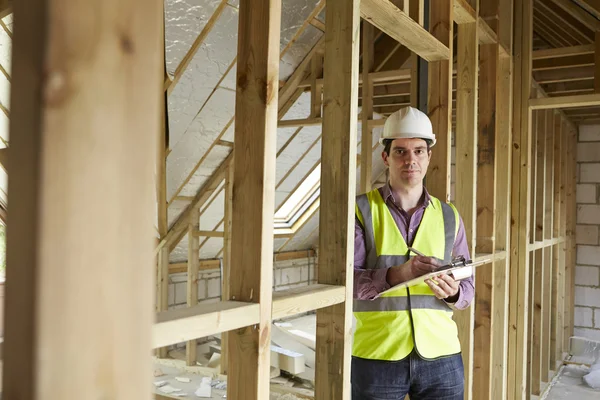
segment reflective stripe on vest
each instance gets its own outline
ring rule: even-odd
[[[353,355],[362,358],[386,360],[400,360],[408,355],[416,345],[418,353],[425,358],[433,358],[461,352],[456,325],[452,319],[452,310],[445,302],[436,298],[427,284],[422,283],[409,289],[403,288],[387,293],[375,300],[354,300],[354,313],[357,322],[354,336]],[[387,268],[405,263],[408,259],[408,247],[379,191],[375,190],[356,198],[356,215],[363,225],[365,232],[365,245],[367,254],[364,268],[369,269]],[[440,202],[437,198],[432,197],[425,211],[412,246],[428,255],[450,262],[458,224],[458,214],[452,205]]]

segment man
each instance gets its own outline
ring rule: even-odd
[[[354,312],[356,320],[351,373],[353,400],[397,399],[403,400],[408,393],[411,400],[463,400],[464,372],[456,326],[452,318],[452,309],[467,309],[474,296],[473,276],[457,282],[449,274],[440,274],[435,278],[407,288],[398,288],[378,296],[382,292],[398,284],[434,271],[457,255],[470,259],[463,222],[454,206],[429,195],[422,183],[436,142],[428,116],[414,108],[406,107],[391,115],[386,121],[380,142],[385,148],[381,156],[389,171],[389,181],[385,186],[357,197],[355,233]],[[425,255],[416,256],[409,247]]]

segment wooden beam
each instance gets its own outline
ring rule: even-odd
[[[475,9],[469,4],[467,0],[453,0],[454,21],[458,24],[473,23],[477,21],[477,15]]]
[[[533,0],[515,0],[515,33],[514,56],[515,71],[513,84],[516,89],[514,98],[512,160],[511,217],[512,222],[510,250],[511,256],[509,295],[511,301],[509,305],[509,323],[508,384],[507,397],[517,400],[528,398],[525,389],[527,364],[525,354],[527,354],[529,287],[529,255],[527,248],[530,231],[529,227],[530,209],[531,129],[531,112],[528,106],[531,83],[531,65]]]
[[[159,250],[157,261],[157,275],[156,298],[156,311],[159,312],[168,310],[168,288],[169,280],[168,276],[170,271],[169,260],[169,251],[166,247]],[[156,355],[160,358],[167,358],[168,350],[166,347],[158,348]]]
[[[600,94],[587,94],[585,95],[563,96],[550,97],[533,99],[529,101],[530,108],[533,110],[552,109],[561,108],[572,108],[594,106],[600,106]]]
[[[456,185],[455,203],[463,220],[470,254],[475,254],[475,238],[477,214],[476,207],[477,179],[477,117],[479,44],[477,22],[462,24],[458,26],[457,52],[457,70],[456,117],[456,174],[462,178],[457,180]],[[473,355],[474,307],[470,307],[466,310],[455,312],[454,318],[458,326],[461,350],[465,372],[465,399],[473,399]],[[479,396],[485,392],[474,391]]]
[[[585,55],[581,55],[575,56],[550,59],[538,60],[533,62],[533,71],[550,70],[554,69],[569,68],[590,66],[594,65],[594,54],[587,54]]]
[[[75,396],[84,400],[104,397],[119,400],[151,397],[150,332],[152,324],[153,278],[156,201],[155,170],[160,117],[160,46],[161,2],[107,0],[88,7],[73,1],[25,0],[13,3],[17,18],[12,57],[11,139],[10,210],[7,227],[7,274],[2,397],[13,399],[69,398]],[[59,369],[70,373],[56,374]]]
[[[197,230],[193,232],[192,231],[192,235],[197,238],[200,237],[216,237],[223,238],[224,236],[224,232],[222,231],[211,231],[201,230]]]
[[[321,190],[318,283],[344,286],[346,299],[352,298],[352,274],[354,227],[354,196],[356,184],[356,139],[358,83],[359,34],[359,0],[328,0],[326,19],[327,23],[324,74],[324,107],[321,163],[329,168],[321,168]],[[345,302],[317,310],[315,400],[342,400],[350,397],[350,355],[352,302]],[[361,1],[360,6],[364,7],[368,3]]]
[[[278,319],[288,317],[342,303],[346,300],[346,289],[342,286],[318,284],[298,288],[273,292],[273,302],[272,319]]]
[[[593,32],[600,30],[600,21],[595,18],[570,0],[550,0],[569,14],[582,23]]]
[[[436,85],[428,85],[428,112],[437,140],[436,146],[433,152],[426,180],[427,187],[432,195],[444,201],[450,198],[450,176],[451,172],[450,163],[451,144],[452,92],[452,73],[453,67],[451,62],[444,60],[430,63],[428,67],[428,82],[436,82]],[[453,43],[453,0],[437,0],[431,4],[430,17],[431,33],[452,51]]]
[[[199,238],[194,234],[199,228],[199,210],[194,208],[194,212],[190,216],[188,224],[188,245],[187,268],[186,294],[187,298],[187,305],[189,308],[198,304],[198,290],[199,244]],[[186,342],[186,365],[191,366],[196,365],[197,359],[197,340],[195,338]]]
[[[232,301],[223,301],[217,303],[201,304],[191,307],[170,310],[156,314],[156,322],[152,329],[152,348],[163,347],[187,341],[258,324],[260,319],[260,304]]]
[[[278,111],[278,82],[281,0],[258,0],[251,2],[241,2],[239,11],[237,85],[236,92],[236,121],[244,121],[235,125],[235,142],[237,150],[234,165],[231,241],[230,289],[230,299],[258,303],[259,318],[255,326],[238,329],[229,335],[228,357],[229,377],[226,397],[254,400],[267,398],[269,393],[270,365],[269,349],[270,345],[271,313],[273,266],[273,218],[275,186],[276,143]]]
[[[595,32],[595,33],[595,39],[594,64],[595,64],[594,71],[594,93],[600,93],[600,31]]]
[[[579,45],[570,47],[558,48],[546,49],[533,51],[532,58],[533,61],[545,59],[549,59],[565,57],[570,57],[580,55],[585,55],[594,54],[595,50],[595,45]]]
[[[12,13],[13,7],[13,0],[1,0],[0,3],[0,18],[3,18],[7,16]]]
[[[363,82],[362,89],[362,103],[361,116],[362,120],[361,133],[361,153],[360,176],[360,192],[365,193],[370,191],[372,186],[372,155],[373,129],[369,126],[368,121],[373,118],[373,82],[369,80],[369,74],[373,71],[374,65],[373,57],[374,49],[374,27],[366,19],[363,23],[362,36],[362,78]]]
[[[498,42],[498,39],[496,34],[491,27],[487,24],[483,18],[479,17],[477,23],[478,23],[479,37],[479,44],[494,44]]]
[[[429,62],[433,61],[448,60],[451,55],[449,47],[433,36],[414,20],[388,0],[362,0],[360,6],[361,17],[365,19],[385,33],[399,42]]]
[[[600,2],[597,0],[574,0],[577,4],[598,19],[600,19]]]

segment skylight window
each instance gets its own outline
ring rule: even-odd
[[[278,210],[275,214],[274,225],[274,229],[280,229],[291,228],[295,222],[310,206],[318,197],[320,192],[319,188],[320,186],[321,167],[320,163],[307,177]]]

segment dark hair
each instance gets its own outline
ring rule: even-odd
[[[384,148],[384,152],[389,156],[390,151],[391,149],[391,145],[393,141],[393,139],[384,139],[383,142]],[[427,150],[428,152],[432,149],[430,147],[431,145],[431,140],[425,139],[424,139],[427,145]]]

